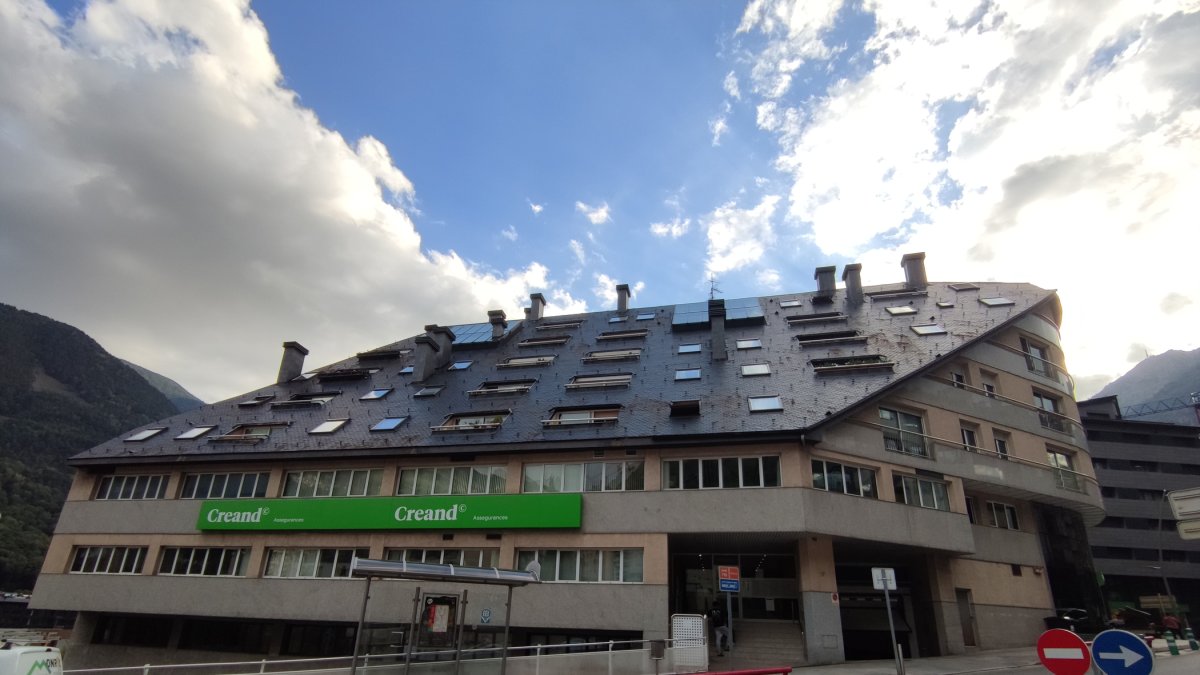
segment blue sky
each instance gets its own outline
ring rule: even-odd
[[[997,4],[751,0],[747,2],[444,2],[440,3],[114,0],[110,2],[0,0],[0,301],[75,324],[115,354],[172,377],[207,401],[229,397],[271,381],[284,339],[305,343],[313,366],[418,333],[424,324],[481,321],[495,307],[518,317],[531,292],[545,293],[552,313],[610,308],[617,282],[635,287],[634,305],[674,304],[706,298],[712,276],[726,298],[812,289],[815,266],[862,262],[865,283],[895,282],[903,253],[925,250],[930,279],[1024,281],[1059,290],[1065,309],[1063,343],[1083,397],[1151,353],[1199,347],[1200,285],[1193,272],[1200,192],[1200,10],[1181,1],[1111,0],[1054,6],[1020,0]]]

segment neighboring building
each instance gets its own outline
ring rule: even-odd
[[[488,323],[442,327],[307,373],[302,346],[286,342],[277,384],[139,429],[74,457],[77,472],[33,596],[35,607],[79,610],[75,664],[213,659],[195,649],[275,656],[349,653],[363,582],[344,580],[352,555],[525,569],[536,560],[544,583],[518,589],[513,601],[512,643],[537,644],[667,637],[671,614],[704,612],[719,596],[716,566],[739,566],[743,585],[732,606],[736,640],[746,648],[767,633],[790,636],[796,663],[828,663],[887,654],[887,609],[871,582],[871,567],[896,568],[893,615],[906,651],[923,655],[1032,644],[1055,607],[1086,603],[1087,585],[1071,586],[1087,553],[1082,524],[1104,517],[1059,342],[1060,304],[1054,292],[1018,283],[926,283],[923,253],[904,257],[905,283],[862,288],[859,265],[847,265],[837,290],[834,267],[818,268],[816,292],[635,308],[623,284],[614,310],[545,318],[538,293],[521,321],[490,311]],[[413,583],[389,582],[374,586],[368,617],[374,651],[386,649],[415,611]],[[461,615],[467,645],[493,645],[501,628],[504,596],[474,588]],[[444,596],[460,588],[420,583],[423,593]],[[1042,537],[1067,553],[1043,556]]]
[[[1200,487],[1200,427],[1122,419],[1116,395],[1081,402],[1079,406],[1107,514],[1105,520],[1089,529],[1088,534],[1097,570],[1104,575],[1104,590],[1110,610],[1117,611],[1130,606],[1157,617],[1164,596],[1174,595],[1180,612],[1189,614],[1194,624],[1200,617],[1200,541],[1180,539],[1166,496],[1167,491]]]

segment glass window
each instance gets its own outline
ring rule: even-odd
[[[187,440],[202,437],[216,427],[215,425],[206,425],[204,426],[196,426],[176,436],[175,439],[180,440]]]
[[[701,345],[697,343],[680,344],[677,349],[677,353],[681,354],[690,353],[697,353],[701,352]]]
[[[360,397],[360,400],[379,400],[384,398],[390,394],[394,389],[390,387],[385,388],[380,388],[374,389]]]
[[[161,575],[210,576],[227,576],[236,577],[245,576],[250,548],[193,548],[163,547],[158,572]]]
[[[84,546],[75,548],[69,573],[92,574],[141,574],[147,547],[98,546]]]
[[[372,426],[369,430],[373,432],[382,431],[393,431],[403,424],[408,419],[405,415],[398,417],[386,417]]]
[[[408,468],[401,470],[396,494],[402,496],[416,496],[457,494],[496,494],[503,493],[505,489],[507,468],[503,466],[457,466],[455,467],[430,467]],[[530,477],[527,473],[525,480],[529,484]]]
[[[894,474],[893,478],[896,500],[901,503],[937,510],[949,511],[949,507],[947,485],[943,482],[899,474]]]
[[[740,350],[757,349],[762,347],[762,341],[758,338],[751,338],[749,339],[740,339],[736,341],[736,349]]]
[[[168,479],[168,475],[149,475],[115,475],[102,477],[98,483],[95,500],[131,500],[164,499]]]
[[[619,413],[619,408],[611,407],[609,408],[579,409],[557,410],[552,413],[550,419],[543,420],[543,426],[562,426],[596,424],[611,423],[617,420]]]
[[[454,361],[451,365],[447,367],[447,370],[453,371],[460,370],[466,370],[473,364],[473,360],[463,360],[459,361]]]
[[[1073,459],[1070,453],[1060,450],[1048,449],[1047,455],[1049,464],[1053,468],[1056,475],[1056,481],[1059,487],[1076,491],[1082,491],[1082,485],[1079,474],[1075,473]]]
[[[776,394],[771,396],[754,396],[748,398],[750,412],[781,411],[783,408],[781,397]]]
[[[879,408],[880,423],[883,428],[885,450],[925,457],[929,456],[928,446],[923,434],[923,425],[921,417],[912,414],[884,408]]]
[[[828,461],[813,459],[812,464],[814,488],[857,496],[877,498],[876,481],[876,472],[872,469],[850,466]]]
[[[617,323],[625,322],[628,317],[623,315],[621,316],[616,316],[608,318],[608,323],[612,324]]]
[[[154,428],[146,429],[135,433],[123,439],[127,442],[134,442],[146,440],[160,433],[165,430],[165,427],[158,427]]]
[[[380,494],[382,475],[382,469],[317,470],[288,472],[285,477],[283,497],[296,498],[368,496],[376,496]]]
[[[758,457],[734,457],[691,459],[672,459],[663,461],[663,489],[702,489],[776,487],[780,486],[778,457],[774,456]]]
[[[492,412],[473,414],[458,414],[449,416],[440,426],[433,427],[433,431],[440,431],[470,429],[487,430],[495,429],[502,425],[509,415],[507,411]]]
[[[517,357],[508,358],[497,366],[500,367],[506,367],[510,368],[540,366],[551,364],[555,359],[556,355],[543,355],[541,356]]]
[[[886,311],[889,315],[898,316],[916,314],[918,310],[914,307],[905,305],[907,306],[886,307]]]
[[[263,577],[296,578],[350,578],[350,562],[354,557],[367,558],[370,552],[367,548],[349,549],[276,549],[267,549],[267,559]]]
[[[309,434],[330,434],[335,432],[344,426],[349,420],[347,419],[335,419],[333,420],[328,420],[319,424],[315,427],[309,430]]]
[[[636,316],[636,320],[639,321],[652,320],[655,318],[655,314],[652,312],[645,312],[643,313],[638,313]]]
[[[797,299],[792,299],[788,300],[784,300],[780,301],[779,305],[781,308],[785,308],[798,307],[802,305],[802,301]]]
[[[572,377],[566,388],[593,388],[616,387],[628,386],[632,378],[632,374],[626,373],[617,373],[613,374],[580,375]]]
[[[254,472],[256,473],[192,474],[185,475],[180,499],[262,498],[266,496],[269,473],[265,472]]]
[[[402,368],[397,374],[404,375],[409,375],[414,373],[414,366],[410,365]]]
[[[960,428],[960,432],[964,449],[968,451],[978,451],[980,448],[978,441],[976,428],[964,426]]]
[[[1064,419],[1061,415],[1061,409],[1058,397],[1053,396],[1035,391],[1033,395],[1034,399],[1034,404],[1039,410],[1039,421],[1042,427],[1056,431],[1062,432],[1066,433],[1066,427]]]
[[[419,390],[414,394],[414,398],[419,397],[432,397],[437,395],[445,387],[441,386],[428,386]]]
[[[1016,508],[1009,504],[994,502],[988,502],[989,525],[1004,529],[1019,530]]]
[[[541,567],[540,576],[542,582],[594,582],[617,583],[643,583],[643,549],[606,550],[602,549],[562,549],[558,550],[517,550],[517,567],[525,570],[535,559]]]
[[[697,380],[701,378],[701,369],[680,369],[675,371],[675,381],[688,380]]]
[[[749,364],[741,366],[741,372],[742,376],[762,376],[770,374],[770,368],[769,364]]]
[[[1014,301],[1003,297],[990,297],[988,298],[979,298],[979,302],[988,307],[1012,306],[1016,303]]]
[[[912,331],[919,335],[925,336],[930,335],[940,335],[948,333],[943,326],[936,324],[923,324],[921,325],[914,325],[910,327]]]

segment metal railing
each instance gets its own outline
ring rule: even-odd
[[[412,663],[406,666],[403,651],[359,656],[357,667],[361,672],[386,669],[388,673],[430,675],[472,675],[496,672],[501,653],[508,652],[508,672],[514,675],[536,675],[569,672],[605,673],[612,675],[655,672],[652,644],[661,641],[667,646],[659,664],[662,672],[699,672],[705,667],[677,668],[700,654],[707,661],[707,644],[694,645],[691,640],[681,640],[677,647],[674,640],[631,640],[513,647],[485,647],[456,650],[423,651],[414,653]],[[352,665],[350,656],[294,659],[264,659],[243,661],[167,664],[146,664],[139,666],[69,669],[62,672],[72,675],[109,674],[142,675],[237,675],[334,672],[348,672]]]
[[[1044,428],[1069,435],[1073,435],[1076,430],[1083,431],[1081,422],[1064,414],[1046,410],[1035,405],[961,382],[934,375],[925,375],[928,379],[992,399],[1000,400],[1018,407],[1037,413],[1039,417],[1039,424]]]
[[[989,344],[1024,358],[1028,370],[1033,373],[1062,385],[1073,391],[1075,386],[1073,378],[1064,368],[1051,361],[1043,359],[1025,351],[997,341],[989,341]]]

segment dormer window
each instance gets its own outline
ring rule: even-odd
[[[434,432],[455,431],[484,431],[498,429],[511,412],[505,409],[504,411],[492,411],[477,413],[469,413],[453,414],[447,417],[440,426],[431,427]]]
[[[535,338],[531,338],[523,340],[516,345],[520,348],[527,348],[543,346],[553,346],[565,344],[571,337],[563,334],[558,336],[550,336]]]
[[[511,368],[528,367],[545,366],[553,363],[556,357],[555,355],[542,355],[540,356],[516,357],[509,358],[497,365],[498,368]]]
[[[281,422],[273,423],[249,423],[236,425],[232,430],[225,434],[209,439],[209,443],[240,443],[255,444],[267,439],[275,428],[287,427],[289,423]]]
[[[647,336],[649,331],[645,329],[638,330],[610,331],[601,333],[596,339],[601,341],[606,340],[639,339],[643,339]]]
[[[323,391],[319,392],[295,394],[288,400],[271,404],[271,410],[294,410],[318,408],[322,407],[329,402],[341,392],[339,391]]]
[[[588,425],[614,423],[618,420],[619,406],[607,406],[602,407],[584,409],[568,408],[558,408],[553,411],[550,418],[541,422],[545,426],[557,426]]]
[[[642,350],[641,348],[633,348],[631,349],[608,350],[588,352],[583,358],[584,362],[612,361],[629,360],[635,360],[640,358]]]
[[[580,375],[572,377],[569,383],[564,386],[568,389],[599,388],[622,387],[627,387],[631,384],[632,373],[614,373],[610,374]]]
[[[501,395],[508,394],[522,394],[528,391],[537,381],[533,379],[520,379],[518,380],[508,380],[486,381],[482,383],[476,388],[467,392],[469,396]]]

